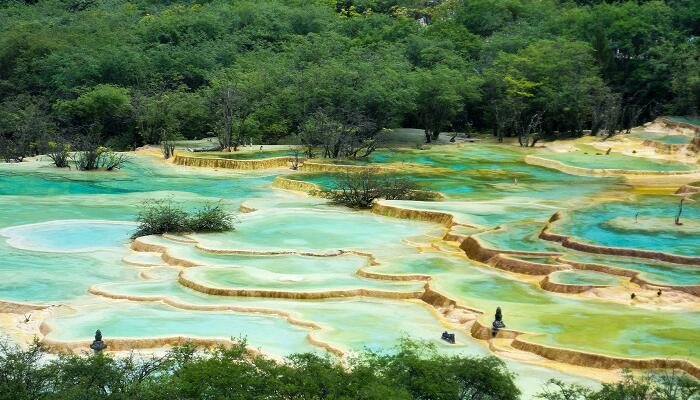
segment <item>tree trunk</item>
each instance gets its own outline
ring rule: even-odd
[[[679,206],[678,212],[675,219],[675,224],[678,225],[684,225],[680,222],[680,218],[683,210],[683,205],[685,198],[686,197],[682,197],[680,201]]]

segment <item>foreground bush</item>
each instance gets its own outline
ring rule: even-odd
[[[516,400],[520,393],[504,363],[496,357],[469,357],[441,355],[430,345],[405,340],[387,354],[365,351],[346,361],[309,353],[291,355],[281,362],[250,354],[243,340],[230,347],[199,351],[190,345],[179,346],[160,357],[130,355],[114,356],[107,354],[51,355],[37,342],[25,350],[0,341],[0,400],[49,400],[88,399],[92,400],[251,399],[335,399],[400,400],[419,399],[442,400]],[[638,378],[627,374],[621,382],[606,384],[595,390],[553,380],[537,397],[547,400],[697,400],[700,386],[697,380],[675,371],[651,372]]]
[[[538,397],[545,400],[696,400],[700,399],[700,381],[682,372],[671,370],[664,371],[650,371],[645,374],[636,376],[625,370],[622,380],[614,383],[604,383],[598,391],[575,384],[566,384],[558,380],[550,380]]]
[[[371,208],[373,201],[377,199],[398,200],[431,200],[435,197],[432,193],[421,191],[416,183],[409,179],[370,171],[357,172],[341,174],[330,188],[321,192],[323,196],[331,199],[334,203],[344,205],[353,208]]]
[[[137,219],[139,225],[132,238],[143,236],[167,233],[210,232],[220,232],[234,229],[234,221],[233,216],[224,210],[220,204],[208,203],[196,210],[189,212],[169,200],[155,200],[144,203]]]
[[[391,354],[363,353],[343,364],[339,360],[314,354],[295,354],[280,362],[249,354],[243,341],[227,349],[221,348],[198,352],[191,346],[178,347],[161,357],[114,357],[110,355],[63,355],[49,358],[39,343],[25,350],[6,345],[0,346],[0,400],[85,399],[145,399],[149,400],[174,399],[429,399],[516,400],[519,392],[503,362],[493,357],[475,358],[438,355],[432,347],[409,342],[403,343]]]

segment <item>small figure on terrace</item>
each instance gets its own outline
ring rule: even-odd
[[[441,339],[449,343],[454,344],[455,344],[455,335],[453,334],[451,334],[446,331],[445,330],[442,334]]]
[[[495,319],[492,324],[492,336],[495,337],[500,329],[504,328],[507,326],[503,323],[502,318],[502,312],[500,307],[497,307],[496,313],[495,315]]]
[[[95,339],[90,346],[91,349],[93,349],[94,353],[97,354],[106,348],[107,348],[107,346],[102,340],[102,335],[100,330],[98,329],[95,334]]]
[[[659,298],[662,294],[662,290],[660,288],[657,293],[657,295]]]
[[[634,293],[631,294],[631,298],[633,301],[636,297],[636,294]]]

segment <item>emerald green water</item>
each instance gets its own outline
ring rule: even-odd
[[[259,257],[246,259],[236,258],[230,260],[231,265],[224,267],[201,267],[188,269],[185,273],[185,277],[209,287],[232,289],[259,289],[298,292],[315,292],[333,290],[371,289],[398,292],[420,291],[423,285],[418,282],[390,282],[361,278],[356,275],[358,269],[367,266],[367,260],[357,256],[321,257],[279,256],[275,257]]]
[[[698,117],[686,117],[673,116],[669,117],[666,117],[669,119],[676,122],[682,122],[697,126],[700,126],[700,118]]]
[[[94,326],[103,327],[112,337],[125,338],[184,336],[196,338],[213,338],[227,340],[233,338],[246,338],[252,348],[263,348],[270,354],[281,357],[287,355],[289,348],[297,348],[301,351],[319,351],[306,340],[307,329],[290,325],[280,318],[269,316],[224,312],[196,312],[180,310],[157,304],[142,304],[120,301],[87,305],[79,312],[69,313],[53,320],[52,326],[55,330],[48,335],[51,339],[67,341],[82,340],[94,335]],[[273,331],[281,333],[273,336],[268,334],[252,334]]]
[[[393,273],[427,271],[434,277],[431,286],[463,304],[468,304],[483,310],[494,310],[500,306],[504,313],[504,321],[509,328],[535,333],[529,340],[545,344],[590,351],[594,348],[600,352],[628,357],[662,356],[666,354],[697,359],[700,352],[689,344],[700,339],[699,332],[687,326],[700,323],[700,313],[694,312],[684,313],[683,317],[669,311],[641,309],[597,300],[577,300],[546,292],[533,284],[522,282],[510,276],[485,268],[436,255],[393,259],[387,269]],[[484,323],[490,323],[491,312],[483,318]]]
[[[85,294],[92,284],[127,279],[136,279],[138,272],[132,269],[115,267],[120,265],[121,254],[113,251],[103,251],[83,253],[50,253],[22,250],[11,247],[4,241],[0,240],[0,252],[2,260],[0,264],[0,293],[3,300],[42,304],[73,299]]]
[[[431,224],[409,221],[387,219],[364,212],[357,212],[342,210],[316,210],[312,211],[304,209],[266,209],[258,212],[241,215],[235,231],[222,233],[198,234],[190,235],[205,247],[217,250],[244,250],[264,252],[296,251],[327,254],[334,253],[340,250],[353,250],[377,252],[389,252],[403,248],[402,239],[425,242],[433,235],[440,236],[444,229]]]
[[[665,144],[675,144],[679,145],[688,144],[692,140],[692,136],[680,135],[670,135],[662,133],[656,132],[646,131],[632,134],[628,136],[643,140],[650,140]]]
[[[689,256],[698,256],[700,247],[700,231],[679,229],[675,224],[675,217],[678,211],[680,198],[673,196],[648,196],[638,196],[634,203],[624,202],[610,202],[594,205],[569,212],[564,220],[556,224],[554,231],[581,238],[588,242],[607,246],[632,247],[666,252]],[[684,207],[682,217],[690,223],[700,220],[700,207],[695,202],[687,202]],[[641,223],[633,223],[635,216],[642,222],[647,218],[653,217],[657,219],[652,228]],[[610,223],[619,217],[625,217],[629,224],[625,226]]]
[[[547,219],[536,219],[538,220],[521,221],[493,230],[478,234],[478,240],[487,247],[504,250],[531,252],[563,252],[562,247],[555,243],[539,240],[538,236]]]
[[[82,172],[73,170],[57,169],[43,163],[39,168],[31,163],[15,165],[3,165],[0,169],[0,195],[54,196],[65,195],[112,194],[140,193],[142,201],[146,192],[171,191],[181,191],[206,196],[222,197],[220,193],[236,193],[238,198],[253,197],[264,194],[263,186],[274,179],[274,175],[264,172],[246,174],[238,173],[216,173],[203,171],[189,174],[172,166],[145,159],[141,156],[131,156],[131,161],[120,170],[113,171],[108,174],[101,172]],[[237,179],[230,179],[233,174]]]
[[[62,220],[49,222],[17,226],[0,230],[0,235],[7,238],[6,242],[13,247],[19,249],[49,252],[68,252],[83,253],[104,250],[116,250],[124,248],[137,224],[122,222],[80,220]],[[86,236],[90,238],[89,242],[85,240]]]
[[[584,253],[566,250],[565,260],[603,264],[640,272],[640,277],[651,282],[655,283],[671,285],[700,285],[700,268],[656,261],[632,258],[604,256]]]
[[[592,271],[583,271],[575,270],[573,271],[559,271],[552,273],[549,277],[552,282],[571,285],[596,285],[613,286],[619,284],[621,280],[619,277],[614,276],[603,273]]]
[[[590,146],[579,145],[577,152],[557,153],[541,153],[536,155],[540,157],[561,162],[568,165],[576,167],[592,169],[611,169],[626,170],[649,171],[683,171],[698,170],[696,166],[671,161],[651,159],[629,156],[613,152],[613,153],[606,155],[604,151],[598,150]]]
[[[251,345],[277,357],[300,351],[324,351],[307,339],[307,335],[345,351],[388,350],[402,337],[428,340],[444,351],[485,356],[489,349],[472,339],[467,330],[450,327],[457,335],[457,345],[451,346],[438,339],[444,327],[435,311],[421,301],[339,296],[323,300],[282,299],[209,295],[180,285],[178,275],[207,287],[285,292],[298,297],[306,293],[368,289],[399,295],[422,290],[426,281],[372,279],[359,275],[360,268],[377,273],[430,275],[430,287],[466,306],[485,311],[481,321],[488,325],[495,308],[501,305],[508,327],[531,334],[530,340],[554,346],[621,356],[700,359],[696,344],[700,339],[700,313],[680,307],[642,306],[550,293],[515,275],[469,261],[460,250],[441,241],[448,228],[432,223],[398,219],[330,205],[324,200],[270,188],[271,183],[278,174],[331,186],[337,176],[323,173],[303,174],[284,171],[220,171],[175,166],[142,156],[134,156],[122,171],[90,173],[56,169],[41,161],[0,166],[0,300],[63,306],[47,320],[54,328],[49,337],[58,340],[88,340],[98,327],[107,337],[146,338],[182,335],[198,338],[247,337]],[[700,238],[691,228],[700,220],[698,204],[687,202],[683,215],[686,229],[679,232],[672,223],[678,197],[632,195],[623,181],[616,178],[580,177],[524,163],[526,154],[542,155],[544,150],[473,144],[421,150],[379,151],[357,164],[387,164],[397,169],[396,173],[415,179],[423,189],[442,191],[449,199],[441,202],[386,201],[390,206],[452,213],[459,225],[451,231],[475,237],[493,249],[561,253],[565,259],[597,263],[639,271],[643,278],[661,284],[700,285],[700,267],[687,266],[576,252],[537,238],[541,229],[554,212],[561,211],[566,217],[552,228],[591,243],[661,250],[684,255],[697,255]],[[167,198],[189,209],[214,200],[236,215],[236,231],[189,235],[190,242],[156,236],[139,240],[166,248],[166,254],[129,249],[135,218],[144,201]],[[592,384],[559,372],[510,360],[529,399],[549,376]],[[619,278],[585,270],[553,273],[552,279],[560,283],[618,285]],[[625,226],[637,212],[645,218],[669,218],[670,225]],[[623,160],[634,170],[648,167],[647,161],[633,157]],[[282,313],[316,324],[319,330],[291,323]],[[555,263],[553,256],[518,257],[532,262]],[[256,212],[236,213],[242,203]],[[173,260],[186,260],[195,267],[182,267]]]
[[[390,153],[384,152],[373,153],[372,160],[385,162],[398,170],[393,175],[412,179],[424,190],[438,191],[455,200],[489,200],[515,197],[524,202],[531,202],[535,200],[554,201],[565,199],[575,200],[598,192],[602,186],[614,186],[621,182],[615,178],[594,178],[569,175],[555,170],[526,164],[524,158],[531,150],[512,148],[500,150],[491,146],[466,145],[462,147],[449,148],[438,152],[414,150],[403,150]],[[316,183],[326,188],[332,188],[338,177],[336,173],[299,173],[288,176],[289,178]],[[558,189],[563,186],[569,186],[565,192]]]
[[[492,226],[515,222],[524,219],[538,218],[543,219],[549,218],[558,208],[555,208],[531,202],[525,199],[510,198],[493,201],[454,202],[450,201],[433,202],[421,201],[402,201],[398,200],[384,201],[384,203],[389,205],[420,210],[439,211],[451,214],[455,217],[455,222],[463,224],[486,226]]]

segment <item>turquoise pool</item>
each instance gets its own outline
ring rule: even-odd
[[[643,140],[649,140],[665,144],[680,145],[688,144],[692,140],[692,136],[680,135],[670,135],[662,133],[645,131],[645,132],[631,134],[628,136],[635,138]]]
[[[564,164],[582,168],[596,169],[634,170],[639,171],[684,171],[697,170],[696,166],[671,161],[650,159],[638,157],[629,156],[617,153],[612,153],[608,155],[603,151],[592,149],[586,150],[579,150],[575,152],[559,153],[546,153],[536,154],[540,157],[564,163]]]
[[[319,342],[350,353],[364,349],[387,350],[403,337],[429,341],[442,351],[476,355],[490,354],[487,346],[474,340],[462,324],[449,325],[458,336],[455,347],[439,340],[446,318],[420,298],[400,299],[424,291],[425,285],[469,308],[483,311],[480,321],[488,325],[497,306],[503,307],[507,327],[529,333],[528,341],[614,356],[700,359],[694,344],[700,341],[700,314],[682,305],[637,306],[601,298],[567,296],[542,290],[537,281],[468,260],[456,244],[443,240],[449,228],[431,222],[401,219],[334,206],[325,200],[271,188],[272,180],[281,175],[330,187],[338,175],[322,173],[302,174],[289,171],[223,171],[175,166],[153,158],[136,155],[122,171],[91,173],[54,169],[42,161],[0,166],[0,210],[0,258],[0,300],[57,306],[47,316],[51,339],[65,341],[88,340],[98,327],[108,338],[145,339],[180,335],[195,338],[247,337],[252,346],[279,358],[300,351],[324,352]],[[684,231],[659,223],[630,226],[628,218],[638,212],[644,218],[672,221],[679,199],[673,196],[637,196],[621,178],[581,177],[524,163],[524,156],[545,151],[500,146],[471,144],[423,150],[377,151],[367,160],[356,162],[392,165],[400,175],[415,179],[423,189],[442,191],[448,199],[436,202],[389,201],[393,207],[453,213],[458,223],[475,226],[451,228],[465,235],[474,234],[492,249],[560,253],[573,260],[601,263],[639,271],[644,279],[666,284],[700,284],[700,268],[574,252],[537,236],[554,211],[562,211],[567,218],[555,224],[554,230],[594,243],[662,250],[685,255],[696,255],[700,240],[692,229],[700,218],[698,206],[689,202],[683,212]],[[135,220],[143,202],[167,198],[189,209],[214,200],[236,216],[236,230],[222,233],[200,233],[177,237],[149,237],[130,242]],[[508,359],[530,397],[542,381],[550,377],[591,384],[590,380]],[[561,283],[621,286],[617,277],[585,271],[556,272],[552,278]],[[635,169],[676,167],[634,157],[623,157],[623,166]],[[211,295],[207,288],[245,291],[245,295]],[[360,288],[383,294],[356,296],[345,293]],[[527,260],[553,264],[554,258],[536,254]],[[306,294],[335,292],[327,298],[315,301]],[[274,299],[259,294],[266,291],[285,294]],[[620,158],[590,155],[613,163]],[[183,283],[188,280],[200,286],[196,291]],[[238,213],[241,203],[251,212]]]

